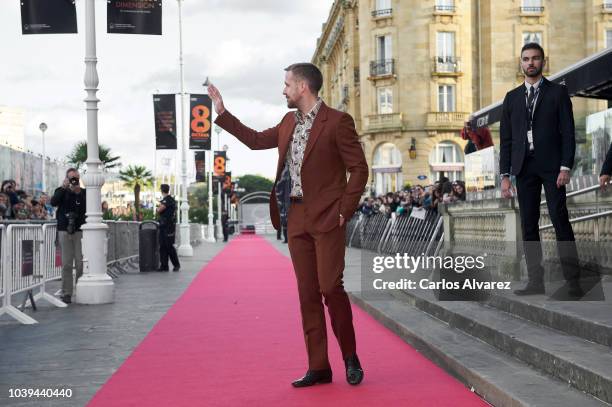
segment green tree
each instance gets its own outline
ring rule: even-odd
[[[197,223],[208,223],[208,184],[197,184],[197,186],[190,188],[188,196],[190,209],[189,210],[189,216],[190,222]]]
[[[239,177],[238,183],[240,188],[244,188],[246,190],[240,194],[245,195],[253,192],[260,191],[264,191],[268,192],[271,191],[274,184],[270,179],[257,175],[244,175]]]
[[[73,148],[70,154],[66,156],[68,162],[79,170],[83,168],[87,158],[87,141],[79,141]],[[112,156],[110,148],[103,145],[99,145],[99,159],[103,164],[105,169],[110,169],[118,167],[120,164],[119,162],[120,156]]]
[[[138,165],[134,166],[130,165],[126,169],[119,172],[119,179],[124,182],[125,186],[133,189],[135,200],[134,205],[137,217],[137,219],[140,219],[140,192],[143,187],[151,186],[153,179],[151,171],[142,166]]]

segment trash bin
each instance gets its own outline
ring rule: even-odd
[[[139,267],[141,272],[155,271],[159,266],[159,245],[158,240],[159,226],[157,222],[151,221],[146,221],[139,224]]]

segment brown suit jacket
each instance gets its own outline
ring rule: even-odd
[[[315,232],[328,232],[338,225],[340,213],[348,222],[356,210],[368,179],[368,168],[364,153],[358,138],[352,117],[348,114],[328,107],[323,102],[313,124],[305,152],[301,173],[304,205],[308,224],[312,224]],[[272,128],[259,132],[245,126],[227,110],[217,118],[214,122],[252,149],[263,149],[278,148],[279,154],[276,176],[270,199],[270,214],[273,225],[278,230],[280,226],[280,216],[276,198],[275,188],[284,167],[287,154],[296,124],[294,112],[288,112],[277,126]],[[351,175],[347,183],[347,171]]]

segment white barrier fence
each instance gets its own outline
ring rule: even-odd
[[[57,241],[57,226],[55,222],[15,221],[0,224],[0,296],[1,300],[0,315],[7,314],[23,324],[34,324],[38,322],[23,312],[28,298],[34,310],[37,300],[44,300],[57,307],[64,308],[66,304],[47,291],[49,282],[62,279],[61,255]],[[108,227],[106,245],[108,273],[112,278],[117,278],[119,274],[126,273],[129,268],[138,268],[140,223],[131,221],[105,221]],[[197,245],[206,239],[206,225],[190,224],[190,239],[192,244]],[[13,305],[13,299],[19,294],[24,296],[20,309]],[[34,289],[39,291],[34,296]]]
[[[9,224],[5,229],[2,245],[2,262],[3,300],[0,315],[6,313],[20,322],[26,324],[33,324],[38,322],[13,306],[11,300],[13,296],[22,293],[30,295],[33,290],[41,286],[44,279],[42,264],[34,259],[41,259],[42,225]]]

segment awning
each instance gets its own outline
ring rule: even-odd
[[[598,53],[590,56],[578,62],[547,78],[552,82],[565,85],[568,89],[570,96],[584,97],[598,99],[612,100],[612,48],[608,48]],[[471,123],[473,127],[483,127],[488,126],[501,120],[502,107],[503,99],[472,114],[474,117]]]

